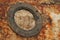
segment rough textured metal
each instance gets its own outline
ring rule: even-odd
[[[1,14],[0,23],[0,40],[60,40],[60,18],[59,20],[60,16],[60,4],[51,4],[50,6],[49,2],[50,4],[50,0],[0,0],[0,16]],[[34,7],[41,13],[42,13],[42,15],[44,19],[43,27],[39,34],[33,37],[28,37],[30,38],[23,37],[19,35],[18,35],[10,28],[9,23],[7,20],[7,15],[8,9],[9,9],[11,5],[18,3],[16,2],[20,2],[30,4]],[[43,3],[47,3],[49,5],[43,4],[45,5],[40,5]],[[3,11],[2,12],[2,10],[3,10]]]

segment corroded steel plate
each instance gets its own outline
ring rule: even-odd
[[[0,40],[60,40],[60,1],[59,3],[60,0],[0,0]],[[30,4],[38,10],[39,12],[43,17],[44,21],[43,22],[43,26],[41,27],[43,27],[41,31],[40,29],[40,33],[35,36],[31,37],[23,37],[19,35],[10,28],[11,25],[9,26],[10,23],[9,22],[7,19],[8,15],[7,17],[8,12],[7,14],[9,8],[11,7],[9,6],[14,6],[12,5],[18,3],[16,2],[27,3],[25,4]],[[33,28],[36,26],[32,26],[31,25],[31,29],[28,30],[31,30],[32,28],[33,27]],[[21,27],[22,27],[23,30],[24,28],[21,26],[20,26],[16,25],[20,28]],[[18,21],[15,20],[15,19],[13,20],[17,21],[15,22],[17,25],[19,23],[17,23],[16,22]],[[17,11],[14,13],[18,14],[20,13],[17,13]],[[33,18],[32,16],[31,19]],[[28,14],[30,15],[32,14]],[[24,29],[26,30],[26,28]],[[31,16],[29,16],[29,17],[30,17]],[[22,20],[22,19],[21,18],[21,20]],[[35,20],[34,19],[34,21],[35,21]],[[34,22],[34,24],[35,24],[35,23]]]

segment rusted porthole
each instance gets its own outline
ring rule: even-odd
[[[35,8],[28,4],[24,3],[18,3],[14,5],[9,8],[8,15],[8,20],[10,24],[10,28],[11,27],[13,31],[22,36],[27,37],[34,36],[38,34],[42,28],[42,22],[43,24],[42,16],[40,14]]]

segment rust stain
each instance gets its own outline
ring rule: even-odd
[[[47,0],[44,1],[44,0],[0,0],[0,40],[60,40],[60,5],[44,5],[43,6],[39,4],[43,2],[47,2]],[[7,12],[8,10],[7,9],[8,9],[8,7],[10,7],[11,4],[15,4],[16,2],[25,2],[25,3],[28,3],[35,7],[38,9],[38,11],[42,13],[43,12],[42,16],[46,18],[46,20],[44,21],[43,27],[40,33],[36,37],[25,38],[25,37],[22,37],[18,35],[15,32],[13,32],[13,30],[9,27],[9,23],[7,22],[7,19],[5,15],[7,15]],[[54,15],[56,15],[56,21],[54,20],[55,18],[54,18],[55,17]],[[52,15],[52,14],[54,14]],[[56,21],[58,21],[56,22]],[[54,17],[53,16],[54,16]],[[48,19],[48,20],[47,19]]]

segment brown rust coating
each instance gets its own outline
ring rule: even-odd
[[[50,15],[50,10],[49,10],[49,7],[51,10],[54,10],[54,12],[57,12],[56,14],[60,14],[60,8],[59,7],[60,7],[60,5],[40,5],[40,3],[42,3],[42,2],[46,2],[47,0],[44,1],[44,0],[0,0],[0,40],[53,40],[55,38],[54,36],[55,36],[52,30],[53,28],[52,26],[54,26],[54,23],[52,24],[52,20],[54,19],[51,17],[51,15]],[[22,37],[16,34],[15,34],[15,32],[12,31],[12,29],[9,27],[9,24],[7,20],[7,12],[9,7],[11,6],[11,4],[15,4],[16,2],[24,2],[24,3],[28,3],[31,4],[32,6],[36,7],[37,10],[42,13],[41,15],[44,17],[45,17],[45,19],[43,24],[43,27],[39,34],[36,36],[35,37],[25,38],[25,37]],[[60,34],[59,34],[60,32],[58,34],[57,38],[59,38],[60,39]],[[60,21],[58,21],[60,25]],[[49,20],[49,21],[46,21]],[[43,14],[43,15],[42,14]],[[51,25],[52,24],[52,25]]]

